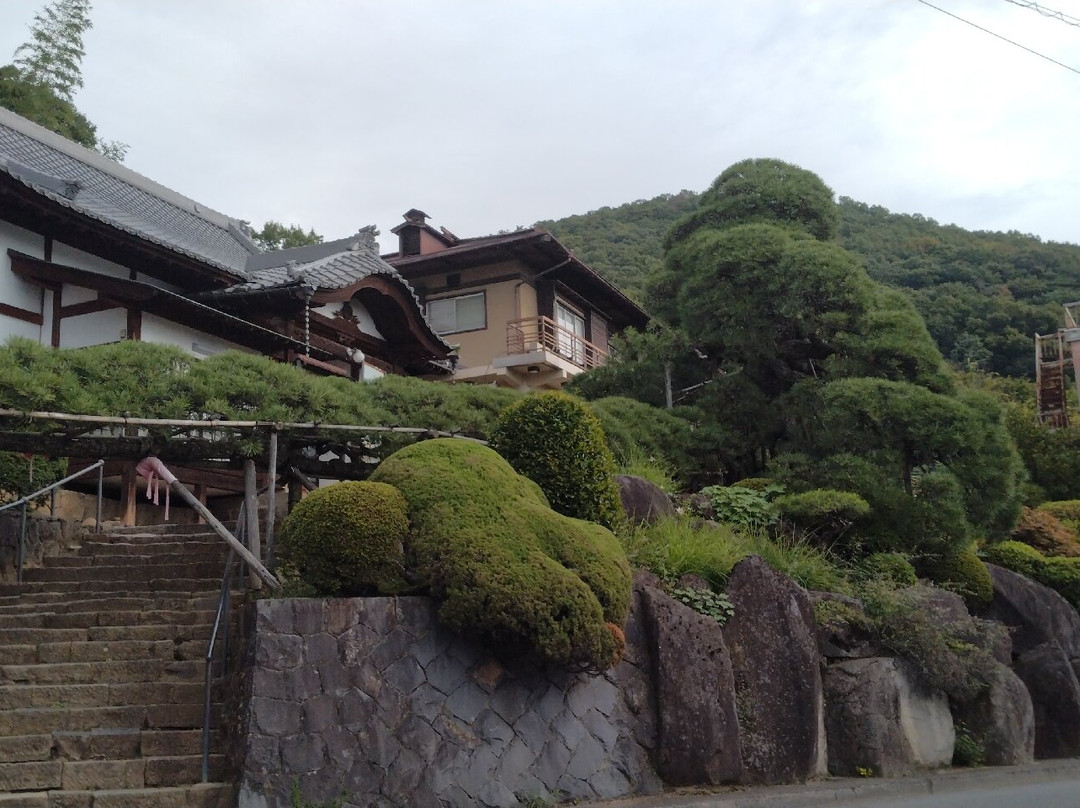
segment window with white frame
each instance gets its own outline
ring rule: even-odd
[[[428,301],[427,307],[427,317],[432,328],[436,333],[441,334],[478,330],[486,328],[486,297],[484,291],[455,297]]]
[[[585,320],[583,315],[560,300],[556,300],[555,305],[556,322],[559,328],[557,336],[557,351],[571,359],[578,364],[583,364],[585,360],[584,340],[585,336]]]

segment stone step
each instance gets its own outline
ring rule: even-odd
[[[212,592],[192,593],[181,595],[121,594],[106,592],[93,592],[81,593],[74,597],[71,593],[59,592],[38,592],[0,598],[0,614],[25,614],[39,611],[55,613],[64,612],[145,609],[170,610],[195,608],[202,609],[216,609],[220,591],[219,587]]]
[[[63,760],[10,763],[0,763],[0,791],[8,792],[48,790],[80,791],[114,789],[136,789],[179,786],[197,783],[201,780],[201,754],[178,757],[160,757],[111,760]],[[212,755],[209,760],[209,774],[216,780],[221,778],[225,769],[224,758],[220,755]]]
[[[42,791],[0,795],[0,808],[234,808],[236,801],[235,785],[227,783],[199,783],[191,785],[157,788],[51,792]]]
[[[172,730],[198,729],[202,727],[204,706],[200,698],[199,703],[181,704],[158,703],[154,704],[98,707],[40,707],[9,709],[0,713],[0,736],[40,734],[62,731],[87,731],[96,729],[115,728]],[[222,711],[221,705],[212,705],[212,726],[218,724]]]
[[[217,610],[193,608],[187,611],[179,609],[148,609],[144,610],[134,609],[114,609],[98,611],[58,612],[37,612],[0,615],[0,628],[32,628],[36,627],[59,628],[84,628],[96,626],[127,626],[170,623],[179,626],[212,623]]]
[[[202,729],[166,730],[153,730],[130,728],[113,728],[85,731],[58,731],[53,733],[0,737],[0,763],[43,761],[56,759],[71,760],[106,759],[113,760],[143,757],[163,757],[201,755],[202,743]],[[218,729],[211,732],[210,749],[213,754],[220,754],[224,745],[222,732]]]
[[[182,524],[178,523],[162,523],[154,525],[130,526],[117,526],[107,528],[104,533],[91,535],[119,536],[126,535],[145,535],[154,536],[180,534],[214,534],[214,529],[205,524],[193,523]],[[228,520],[224,523],[228,525]]]
[[[0,685],[23,684],[71,684],[202,681],[205,670],[204,661],[173,661],[152,659],[118,661],[61,663],[42,665],[0,665]]]
[[[168,683],[151,682],[147,683],[116,683],[37,685],[0,685],[0,710],[35,708],[133,706],[163,703],[178,704],[202,704],[204,697],[204,684],[200,682]],[[221,694],[219,689],[213,695]]]
[[[75,594],[95,592],[174,594],[178,596],[193,593],[214,591],[220,588],[221,582],[220,577],[195,578],[167,577],[165,578],[150,578],[138,581],[112,580],[36,581],[32,582],[0,584],[0,596],[42,592],[65,592]]]
[[[128,564],[115,566],[66,567],[60,566],[49,566],[24,570],[23,581],[28,583],[45,582],[53,583],[95,581],[113,581],[140,584],[154,580],[167,580],[172,578],[187,579],[200,578],[220,580],[224,572],[224,565],[201,561],[187,561],[175,563],[138,563],[133,561]]]
[[[42,643],[99,641],[160,640],[182,641],[201,638],[208,638],[212,629],[212,623],[187,626],[180,626],[168,624],[124,626],[99,626],[72,628],[51,628],[45,627],[23,628],[0,628],[0,645],[30,645]],[[234,618],[233,627],[238,623]]]
[[[212,545],[200,543],[192,546],[179,545],[156,549],[152,553],[145,548],[133,548],[129,550],[119,551],[117,547],[110,545],[97,545],[90,548],[80,546],[78,555],[47,556],[43,561],[43,566],[53,568],[70,567],[109,566],[142,563],[174,563],[188,558],[217,563],[223,566],[227,556],[227,547],[222,543]]]

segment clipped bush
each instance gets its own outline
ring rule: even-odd
[[[748,489],[766,494],[779,493],[783,492],[783,487],[770,478],[762,477],[747,477],[730,484],[734,487],[739,487]]]
[[[362,482],[343,482],[313,491],[300,501],[281,525],[277,545],[278,558],[282,567],[296,576],[315,596],[348,596],[397,593],[405,588],[403,545],[409,530],[406,502],[400,491],[389,485],[366,481]]]
[[[1036,509],[1023,508],[1019,519],[1012,533],[1012,539],[1029,545],[1049,556],[1080,556],[1080,538],[1074,528],[1064,523],[1058,513],[1066,514],[1071,512],[1071,508],[1048,508],[1044,505]],[[1070,503],[1050,503],[1054,505],[1067,505]]]
[[[1056,591],[1072,604],[1074,608],[1080,609],[1080,558],[1064,557],[1046,558],[1039,573],[1038,580]]]
[[[807,492],[785,495],[777,498],[773,503],[781,519],[799,529],[816,534],[821,541],[833,541],[854,524],[869,515],[870,507],[864,499],[856,494],[832,489],[816,489]]]
[[[890,552],[871,553],[858,567],[861,577],[867,580],[873,580],[891,583],[899,587],[913,586],[918,583],[918,577],[914,567],[908,557],[900,553]]]
[[[986,546],[982,551],[982,555],[985,561],[1035,579],[1045,560],[1044,556],[1039,551],[1027,544],[1015,541],[1006,541]]]
[[[396,452],[378,467],[370,479],[396,486],[405,497],[412,531],[408,548],[411,574],[440,602],[439,617],[454,630],[478,636],[507,654],[530,652],[553,664],[597,670],[609,668],[621,652],[621,630],[629,611],[631,570],[620,542],[609,530],[595,523],[563,516],[550,509],[538,485],[515,471],[500,455],[484,446],[462,440],[442,439],[420,442]]]
[[[503,410],[491,437],[491,445],[517,472],[538,483],[554,510],[564,515],[612,527],[621,515],[621,505],[617,486],[614,480],[615,464],[598,420],[581,400],[559,392],[545,392],[524,397]]]
[[[607,442],[617,462],[624,465],[643,456],[662,466],[688,471],[692,466],[689,450],[692,441],[691,430],[688,422],[666,410],[657,408],[633,399],[619,396],[613,396],[590,401],[588,406],[600,421]]]
[[[971,545],[957,552],[942,555],[924,556],[918,560],[917,569],[924,575],[940,587],[955,592],[963,597],[970,611],[977,611],[988,606],[993,596],[993,583],[985,564],[976,554],[975,547]]]
[[[708,497],[713,510],[713,519],[751,533],[762,533],[778,521],[777,511],[768,498],[768,493],[737,485],[731,486],[710,486],[702,489],[701,493]]]

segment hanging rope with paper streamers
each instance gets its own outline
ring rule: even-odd
[[[159,491],[161,482],[165,482],[165,513],[164,518],[167,523],[169,519],[170,501],[170,486],[177,478],[164,466],[158,458],[150,456],[137,463],[136,471],[147,480],[146,498],[152,501],[154,505],[159,505]]]

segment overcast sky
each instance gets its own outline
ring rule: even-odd
[[[270,218],[314,228],[328,238],[343,237],[372,222],[382,230],[383,249],[393,246],[389,231],[412,206],[461,236],[474,236],[671,192],[703,189],[729,164],[748,157],[777,157],[816,172],[837,194],[973,229],[1016,230],[1080,244],[1080,76],[912,0],[411,0],[407,3],[316,0],[95,0],[77,105],[98,127],[100,137],[130,143],[127,166],[222,212],[260,224]],[[1004,0],[932,0],[937,6],[1080,70],[1080,28]],[[0,0],[0,64],[8,61],[44,0]],[[1080,19],[1080,0],[1046,0],[1041,6]]]

